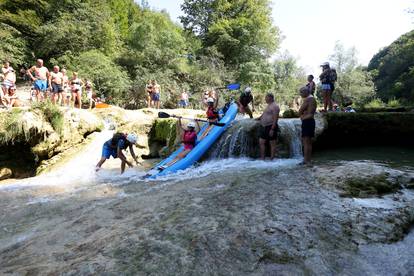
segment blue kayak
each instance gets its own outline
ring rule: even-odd
[[[171,161],[180,153],[184,150],[184,147],[182,146],[173,153],[167,158],[163,160],[159,163],[152,169],[148,173],[145,178],[153,179],[157,177],[177,172],[177,171],[184,170],[196,163],[219,138],[225,131],[230,125],[235,118],[238,112],[238,107],[236,103],[232,103],[229,107],[222,119],[218,122],[226,124],[223,126],[213,126],[208,133],[202,140],[201,137],[205,130],[208,128],[209,124],[206,123],[201,129],[198,134],[196,146],[188,153],[186,157],[178,161],[174,164],[165,168],[162,170],[158,169],[158,168],[167,164]]]

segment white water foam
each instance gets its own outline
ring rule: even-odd
[[[288,168],[296,166],[302,162],[303,158],[291,159],[278,159],[271,161],[254,160],[246,158],[228,158],[230,159],[212,160],[204,162],[199,166],[193,166],[185,170],[179,171],[175,173],[162,176],[158,177],[154,180],[150,179],[145,181],[156,181],[171,182],[191,179],[200,178],[208,176],[212,174],[216,174],[222,171],[237,171],[241,169],[258,169],[262,170],[281,169]]]

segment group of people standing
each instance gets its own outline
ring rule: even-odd
[[[150,80],[146,86],[147,100],[147,104],[148,108],[155,108],[159,109],[160,108],[160,104],[161,88],[159,84],[158,84],[156,80]]]
[[[92,82],[88,80],[83,81],[79,76],[77,72],[73,72],[71,78],[68,77],[66,69],[60,69],[59,65],[54,66],[52,72],[49,71],[47,67],[45,67],[42,59],[38,59],[34,66],[27,70],[27,73],[30,79],[33,83],[34,96],[37,101],[42,101],[50,97],[50,99],[54,104],[70,106],[82,108],[82,97],[83,89],[85,89],[86,94],[89,105],[91,109],[94,101],[92,86]]]
[[[62,69],[58,66],[54,66],[52,71],[45,67],[42,59],[38,59],[35,65],[25,71],[24,74],[32,83],[32,87],[31,96],[32,100],[40,102],[49,98],[53,104],[82,108],[82,97],[83,89],[86,93],[86,97],[89,104],[89,108],[92,108],[93,103],[95,102],[93,92],[93,85],[91,81],[87,80],[83,80],[79,77],[77,72],[73,72],[71,79],[67,74],[66,69]],[[3,81],[1,99],[4,105],[4,98],[7,102],[6,94],[13,99],[18,99],[15,94],[16,88],[16,75],[14,70],[6,60],[3,65],[2,69]],[[11,107],[14,105],[11,101]]]

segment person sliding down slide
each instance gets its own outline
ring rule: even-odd
[[[104,162],[112,156],[113,158],[117,158],[121,159],[121,174],[125,171],[125,167],[126,163],[131,169],[134,165],[130,162],[129,162],[122,151],[129,148],[131,154],[134,160],[138,163],[137,158],[135,154],[133,149],[133,145],[137,143],[137,137],[135,134],[131,134],[115,133],[111,139],[104,143],[102,150],[102,155],[101,159],[96,166],[96,172],[100,169]]]
[[[183,147],[184,145],[184,150],[180,153],[174,159],[168,163],[162,166],[158,167],[159,170],[163,170],[168,167],[171,166],[187,156],[190,151],[195,147],[197,139],[197,133],[200,129],[200,127],[197,120],[195,124],[192,120],[187,125],[187,129],[183,128],[182,124],[181,117],[179,117],[179,123],[180,127],[184,132],[182,137]],[[195,130],[197,124],[198,131]]]

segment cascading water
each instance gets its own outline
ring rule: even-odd
[[[281,131],[280,136],[282,142],[288,143],[290,156],[291,157],[295,158],[303,156],[302,148],[301,133],[301,121],[298,119],[282,119],[280,120],[279,121],[279,127]]]
[[[217,159],[237,157],[246,157],[257,158],[259,155],[259,141],[258,137],[259,125],[257,121],[250,119],[242,119],[234,122],[231,127],[227,130],[216,144],[210,151],[208,157],[212,159]],[[278,121],[280,130],[279,137],[278,149],[281,154],[293,158],[297,158],[302,156],[301,129],[301,121],[298,119],[282,119]]]

